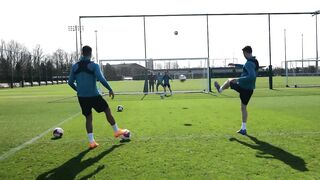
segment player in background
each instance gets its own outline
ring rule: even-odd
[[[89,141],[89,148],[92,149],[99,145],[94,138],[92,120],[92,107],[97,113],[104,112],[107,120],[112,127],[116,138],[122,135],[125,131],[122,129],[118,128],[114,118],[111,113],[109,106],[103,98],[98,91],[96,83],[97,79],[101,82],[103,86],[109,90],[109,97],[114,98],[114,94],[112,89],[102,74],[99,65],[91,61],[92,52],[92,48],[88,46],[84,46],[82,49],[82,54],[80,60],[72,66],[69,78],[68,83],[71,87],[73,89],[77,92],[78,100],[82,110],[82,114],[86,117],[86,129]]]
[[[160,72],[157,74],[156,81],[156,90],[158,93],[158,87],[161,85],[163,88],[163,82],[162,84],[163,78],[163,77]]]
[[[226,89],[230,88],[238,92],[240,96],[241,102],[242,124],[241,129],[237,132],[243,135],[247,135],[246,126],[247,119],[248,117],[247,106],[255,88],[255,84],[257,75],[258,74],[259,64],[255,56],[252,56],[252,48],[249,46],[247,46],[242,49],[244,57],[248,60],[246,62],[244,65],[231,63],[229,66],[234,66],[239,68],[243,68],[243,72],[242,72],[240,77],[239,78],[235,78],[229,79],[221,86],[217,83],[219,82],[214,82],[214,84],[218,92],[221,93]]]
[[[164,83],[163,84],[165,94],[166,92],[166,88],[167,86],[169,90],[171,95],[172,95],[172,92],[171,87],[169,81],[170,79],[172,83],[172,78],[169,76],[168,71],[165,71],[165,76],[164,74],[163,79]]]
[[[151,72],[152,73],[148,76],[149,86],[149,92],[154,92],[154,85],[156,80],[156,76]]]

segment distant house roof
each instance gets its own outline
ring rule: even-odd
[[[124,62],[124,64],[110,65],[116,69],[128,68],[133,69],[144,69],[146,68],[136,63],[131,63],[125,64]]]

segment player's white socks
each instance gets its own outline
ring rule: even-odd
[[[94,137],[93,133],[88,133],[88,138],[90,143],[94,142],[95,140],[94,141]]]
[[[246,122],[242,122],[241,130],[242,128],[242,130],[246,130]]]
[[[115,133],[116,132],[119,130],[119,129],[116,123],[113,125],[112,126],[112,127]]]
[[[222,90],[222,85],[219,89],[219,93],[222,93],[223,89]]]

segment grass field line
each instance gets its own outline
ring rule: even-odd
[[[80,114],[82,112],[78,112],[74,114],[63,120],[59,123],[48,129],[35,137],[28,141],[16,147],[11,149],[4,153],[0,156],[0,161],[4,160],[5,159],[19,151],[29,145],[34,143],[36,141],[41,138],[45,135],[53,130],[54,128],[59,126],[68,121],[74,118]]]

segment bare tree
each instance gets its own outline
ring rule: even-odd
[[[63,70],[64,63],[65,51],[61,50],[63,49],[60,49],[56,50],[53,54],[53,59],[55,66],[56,70],[56,74],[55,75],[57,79],[57,83],[59,83],[59,80],[62,80]]]
[[[172,63],[172,68],[174,69],[178,69],[179,67],[179,65],[177,61],[176,61]]]
[[[41,47],[39,46],[41,45],[36,45],[36,46],[33,50],[33,57],[34,61],[33,61],[35,69],[36,69],[38,76],[38,81],[40,87],[41,84],[41,62],[43,58],[43,51]]]
[[[22,45],[15,41],[11,40],[7,45],[6,51],[5,51],[7,54],[7,60],[8,60],[10,64],[11,76],[11,88],[13,88],[14,84],[14,83],[16,80],[14,75],[15,69],[15,67],[17,63],[21,57],[21,53],[20,52],[22,48]]]

